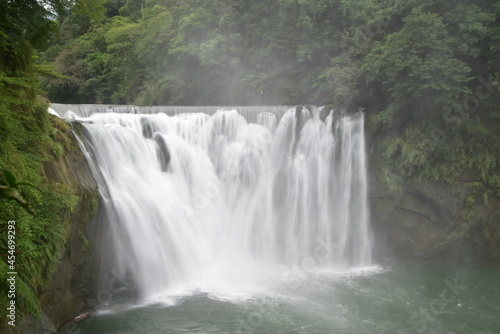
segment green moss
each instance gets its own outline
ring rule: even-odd
[[[88,191],[83,194],[81,205],[81,210],[79,210],[80,215],[81,216],[77,217],[79,225],[78,226],[78,234],[84,245],[85,251],[88,251],[90,246],[90,242],[87,237],[86,228],[86,224],[97,211],[99,204],[99,194],[97,190],[93,191]]]
[[[471,195],[469,195],[466,200],[466,205],[471,206],[473,206],[476,202],[475,196]]]

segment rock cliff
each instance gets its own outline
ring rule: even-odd
[[[96,184],[89,167],[68,124],[56,117],[51,116],[51,121],[54,128],[54,138],[61,146],[63,151],[59,158],[45,163],[43,171],[47,180],[59,183],[71,188],[78,197],[78,203],[75,209],[62,219],[69,225],[67,241],[60,257],[60,261],[50,283],[45,290],[39,292],[42,308],[41,319],[36,319],[30,316],[23,324],[19,332],[23,334],[55,333],[58,329],[77,315],[85,311],[89,306],[88,298],[92,293],[99,266],[98,256],[93,245],[96,227],[96,221],[95,217],[99,206],[99,198]]]

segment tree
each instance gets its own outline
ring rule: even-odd
[[[388,93],[392,110],[411,109],[415,117],[432,117],[433,112],[450,109],[461,95],[467,92],[466,84],[469,80],[468,75],[471,69],[466,63],[456,58],[454,54],[454,41],[449,35],[443,18],[437,14],[427,11],[420,6],[413,9],[410,14],[403,19],[403,27],[399,30],[385,36],[383,41],[375,42],[372,51],[365,57],[362,69],[368,84],[375,85],[381,84]]]

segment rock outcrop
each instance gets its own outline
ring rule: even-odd
[[[54,138],[62,147],[62,153],[59,158],[44,164],[44,170],[45,178],[51,182],[57,182],[71,188],[78,197],[78,203],[75,209],[66,217],[62,217],[62,221],[68,218],[69,230],[67,241],[60,257],[60,261],[50,283],[44,291],[40,291],[42,308],[42,313],[39,320],[31,316],[25,320],[19,331],[23,334],[38,333],[55,333],[58,329],[91,306],[87,302],[87,298],[95,287],[93,278],[97,277],[98,263],[93,244],[93,236],[96,222],[95,218],[99,205],[99,197],[96,183],[87,162],[80,149],[76,139],[65,122],[52,116],[52,124],[54,128]]]
[[[466,184],[459,183],[455,185],[428,180],[420,182],[407,182],[397,194],[389,192],[374,180],[370,198],[372,213],[372,219],[379,255],[402,259],[415,258],[430,261],[449,261],[459,263],[479,264],[500,263],[500,198],[490,196],[487,203],[480,200],[473,202],[469,201],[470,191]]]

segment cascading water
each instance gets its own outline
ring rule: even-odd
[[[245,118],[235,110],[221,110],[204,113],[185,113],[169,116],[164,113],[136,114],[135,107],[124,108],[121,113],[106,113],[96,109],[81,113],[87,145],[99,176],[101,193],[108,211],[115,266],[123,272],[132,272],[143,297],[150,298],[188,287],[208,290],[223,286],[228,288],[279,278],[282,273],[277,268],[301,267],[313,261],[318,269],[344,270],[349,268],[370,265],[372,248],[368,217],[366,162],[362,113],[348,114],[331,112],[323,122],[320,117],[321,109],[261,110]],[[65,107],[59,104],[59,113]]]

